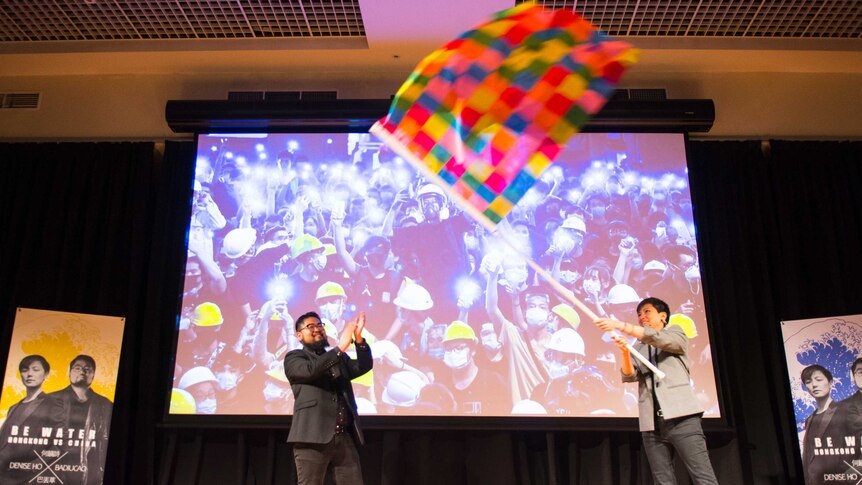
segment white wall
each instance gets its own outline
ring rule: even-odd
[[[112,58],[75,55],[29,56],[0,55],[0,92],[33,91],[42,93],[39,110],[0,109],[0,139],[163,139],[189,136],[171,132],[164,120],[164,106],[168,99],[224,99],[230,90],[337,90],[340,98],[386,98],[393,94],[416,62],[410,58],[398,60],[391,65],[363,66],[363,61],[343,52],[313,51],[314,62],[292,62],[288,56],[256,52],[222,53],[140,54],[138,66],[133,55],[113,64]],[[645,50],[642,60],[624,79],[623,87],[642,88],[666,88],[670,98],[711,98],[716,103],[716,121],[712,131],[697,138],[777,138],[862,139],[862,73],[858,66],[838,65],[846,61],[805,53],[810,62],[800,63],[801,54],[779,52],[757,57],[751,53],[726,51],[709,53]],[[783,65],[782,54],[789,60]]]

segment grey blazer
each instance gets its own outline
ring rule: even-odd
[[[703,412],[690,383],[690,364],[686,355],[688,339],[680,326],[666,326],[659,332],[644,326],[645,336],[632,346],[648,358],[649,347],[654,347],[657,351],[657,367],[667,374],[664,379],[655,381],[655,395],[664,418],[671,419]],[[639,394],[638,404],[639,410],[639,431],[651,431],[655,430],[653,398],[653,373],[637,359],[632,358],[635,369],[635,374],[622,374],[622,382],[638,382]]]
[[[351,359],[336,347],[320,356],[305,348],[292,351],[285,355],[284,366],[285,373],[291,385],[295,400],[292,422],[288,437],[288,442],[295,442],[325,444],[331,441],[335,432],[337,409],[337,393],[342,394],[353,417],[353,426],[352,433],[357,443],[364,444],[364,440],[359,423],[351,380],[364,374],[373,368],[372,352],[366,340],[361,345],[356,344],[357,359]]]

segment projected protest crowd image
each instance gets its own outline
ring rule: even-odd
[[[637,388],[621,384],[614,343],[528,266],[525,257],[537,262],[600,317],[629,319],[640,299],[657,294],[672,306],[671,325],[680,325],[689,339],[692,383],[707,417],[719,414],[705,314],[682,135],[578,134],[498,227],[515,248],[491,234],[461,210],[442,189],[426,180],[368,133],[332,134],[205,135],[199,137],[192,212],[170,408],[172,414],[266,415],[292,413],[293,396],[282,365],[286,353],[301,346],[294,332],[294,319],[310,310],[318,313],[333,346],[347,323],[362,311],[368,316],[364,334],[374,356],[373,370],[352,381],[359,414],[511,416],[637,416]]]

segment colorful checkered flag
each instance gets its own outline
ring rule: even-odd
[[[419,170],[427,178],[443,188],[470,214],[492,232],[553,161],[567,141],[604,105],[626,67],[635,62],[637,51],[627,43],[611,40],[578,15],[567,10],[546,10],[532,3],[525,3],[498,13],[489,21],[463,34],[423,59],[397,93],[387,116],[373,125],[370,131]],[[559,293],[593,320],[599,317],[530,258],[523,258]],[[664,375],[628,344],[629,351],[660,378]]]
[[[610,40],[580,16],[568,10],[546,10],[532,3],[526,3],[498,13],[489,21],[465,33],[425,58],[398,91],[388,114],[370,129],[398,154],[411,162],[430,180],[436,182],[478,220],[491,229],[507,214],[552,162],[569,138],[603,106],[625,68],[635,61],[636,51],[629,44]]]

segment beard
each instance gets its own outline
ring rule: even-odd
[[[327,339],[323,339],[323,340],[315,342],[309,344],[305,344],[306,347],[311,350],[316,352],[325,351],[328,347],[328,343]]]

